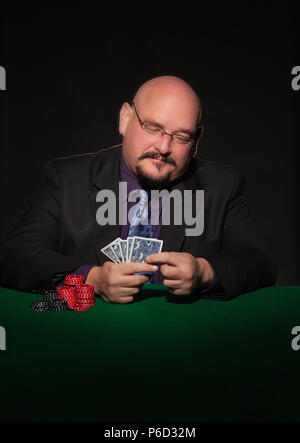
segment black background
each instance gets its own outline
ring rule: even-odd
[[[118,130],[118,115],[122,102],[130,100],[138,87],[153,76],[169,74],[182,77],[196,89],[203,103],[205,129],[198,156],[234,166],[245,176],[250,213],[257,221],[278,264],[278,284],[300,285],[299,219],[297,183],[299,139],[299,107],[300,93],[291,88],[292,68],[300,64],[298,27],[295,3],[289,2],[276,6],[266,6],[230,8],[213,3],[188,2],[176,4],[147,3],[91,7],[87,2],[81,7],[51,7],[11,6],[2,9],[1,44],[0,65],[5,67],[7,74],[7,91],[0,91],[1,128],[1,196],[0,241],[4,240],[9,230],[32,199],[38,187],[41,168],[49,160],[55,157],[95,151],[122,142]]]

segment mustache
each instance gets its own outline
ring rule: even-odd
[[[154,159],[158,159],[163,162],[176,166],[176,164],[175,160],[171,157],[162,157],[159,153],[151,152],[147,152],[138,157],[138,160],[140,160],[148,158]]]

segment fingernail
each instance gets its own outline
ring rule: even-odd
[[[158,270],[158,266],[152,266],[153,271],[154,270]]]

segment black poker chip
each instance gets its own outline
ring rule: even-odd
[[[31,308],[31,311],[36,312],[46,312],[48,311],[48,307],[47,309],[38,307],[34,307],[36,308]]]
[[[46,311],[50,309],[49,308],[48,303],[47,303],[43,301],[33,301],[31,305],[31,311],[38,312]]]
[[[49,303],[48,303],[50,312],[51,311],[57,311],[57,312],[61,311],[65,311],[69,310],[68,304],[67,300],[55,300]]]
[[[43,289],[45,290],[36,289],[36,290],[31,291],[35,293],[43,296],[43,300],[33,301],[30,310],[36,312],[52,311],[56,312],[65,311],[69,310],[69,308],[67,300],[58,299],[58,295],[56,290],[50,289]]]
[[[50,302],[57,301],[58,299],[57,294],[55,290],[46,290],[44,294],[44,301],[46,302]]]

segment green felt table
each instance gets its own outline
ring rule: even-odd
[[[288,286],[266,288],[246,294],[227,302],[199,300],[188,304],[186,296],[180,303],[170,297],[163,285],[146,285],[133,304],[109,304],[97,298],[96,306],[85,312],[30,312],[31,300],[42,299],[36,295],[0,288],[0,325],[6,329],[6,350],[0,351],[1,398],[0,422],[132,422],[136,423],[149,422],[197,423],[212,422],[300,422],[300,351],[294,351],[291,346],[293,326],[300,325],[300,288]]]

